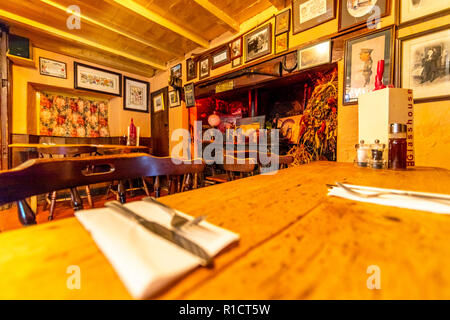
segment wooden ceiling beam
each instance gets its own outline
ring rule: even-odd
[[[4,10],[0,9],[0,17],[8,21],[13,21],[40,31],[44,33],[50,34],[57,37],[72,41],[75,41],[84,45],[105,51],[143,64],[148,65],[156,69],[162,70],[166,70],[166,66],[158,62],[152,61],[142,58],[136,56],[129,53],[97,43],[97,42],[78,36],[58,29],[24,17],[15,14]]]
[[[233,30],[237,32],[241,31],[240,30],[240,24],[235,20],[223,11],[209,1],[207,0],[194,0],[194,1],[216,17],[223,22]]]
[[[279,10],[286,8],[290,3],[290,1],[286,0],[269,0],[270,3]]]
[[[145,45],[146,46],[150,47],[173,56],[182,56],[183,52],[170,49],[164,47],[153,42],[151,42],[140,37],[120,30],[105,24],[99,21],[89,17],[81,13],[79,16],[82,20],[110,31],[116,33]],[[68,13],[68,9],[64,6],[53,1],[49,0],[39,0],[42,2],[53,7]],[[72,14],[78,15],[76,12],[69,12]]]
[[[199,45],[204,48],[209,48],[209,41],[198,35],[194,33],[187,30],[181,26],[167,19],[152,11],[137,3],[132,0],[111,0],[118,4],[155,23],[174,32],[187,39]]]

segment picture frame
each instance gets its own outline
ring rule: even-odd
[[[149,109],[148,107],[149,103],[150,83],[148,82],[124,76],[124,88],[123,109],[126,110],[138,112],[148,113]]]
[[[186,60],[186,78],[188,82],[197,78],[197,63],[194,59],[190,58]]]
[[[243,52],[243,38],[242,36],[234,40],[230,43],[230,58],[233,60],[242,56]]]
[[[152,103],[153,113],[161,112],[164,111],[165,107],[165,101],[164,92],[160,91],[161,92],[156,92],[152,94]]]
[[[444,16],[450,14],[449,3],[445,1],[427,0],[398,0],[399,6],[399,21],[400,27],[403,27],[434,18],[436,18],[439,16]]]
[[[331,63],[332,44],[331,40],[327,40],[322,42],[307,46],[303,48],[298,49],[297,54],[298,64],[298,70],[302,70],[311,68],[317,66]]]
[[[171,90],[173,91],[169,91],[168,94],[169,107],[171,108],[180,106],[181,104],[179,91],[177,90]]]
[[[304,31],[334,19],[336,18],[336,0],[292,0],[292,16],[293,34],[297,34]],[[343,1],[348,1],[346,0],[340,0]]]
[[[242,57],[242,56],[235,59],[232,60],[232,68],[238,67],[238,66],[242,65]]]
[[[55,60],[42,57],[39,57],[39,70],[41,75],[47,76],[64,79],[67,79],[67,65],[66,63]]]
[[[339,3],[339,25],[338,30],[340,31],[353,28],[369,22],[372,24],[379,21],[379,19],[389,15],[391,11],[391,7],[393,0],[340,0]],[[373,15],[373,10],[374,6],[378,6],[380,10],[380,15],[378,20],[374,21],[370,19]]]
[[[211,54],[211,69],[215,69],[227,64],[231,61],[230,56],[230,47],[227,45],[222,47],[218,50]]]
[[[170,69],[171,75],[172,77],[181,78],[182,76],[182,64],[180,63],[174,66]]]
[[[248,62],[269,54],[272,52],[272,24],[271,23],[259,28],[252,32],[244,36],[244,46],[246,62]]]
[[[448,25],[429,30],[398,39],[397,74],[400,76],[396,86],[413,90],[414,102],[419,103],[446,100],[450,100],[450,95],[448,89],[448,83],[450,80],[450,57],[444,53],[450,51],[450,27]]]
[[[288,51],[289,47],[289,32],[286,32],[275,36],[275,54],[279,54]]]
[[[187,108],[189,108],[195,106],[195,88],[193,83],[189,83],[184,86],[184,90],[185,104]]]
[[[291,31],[290,30],[290,9],[288,9],[284,11],[275,16],[275,36],[277,36],[283,33]]]
[[[352,105],[357,104],[359,95],[373,90],[378,61],[384,59],[385,65],[383,79],[383,84],[388,85],[393,83],[394,49],[394,26],[370,32],[347,39],[344,44],[345,51],[344,56],[344,82],[343,105]]]
[[[74,62],[74,88],[87,91],[95,92],[117,96],[122,97],[122,75],[118,73],[103,69],[91,66],[76,62]]]
[[[210,57],[208,56],[199,60],[199,79],[201,80],[209,77],[210,75]]]

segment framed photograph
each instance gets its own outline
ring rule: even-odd
[[[184,88],[185,102],[187,108],[195,106],[195,97],[194,84],[192,83],[185,85]]]
[[[186,62],[187,81],[189,81],[193,80],[197,78],[197,62],[190,58],[191,59],[187,59]]]
[[[368,34],[349,39],[345,41],[344,74],[344,85],[343,104],[346,105],[356,104],[358,100],[358,96],[374,89],[375,78],[377,71],[377,63],[381,60],[385,61],[383,84],[387,85],[393,83],[393,30],[391,26],[387,29],[377,30]]]
[[[212,69],[215,69],[229,63],[230,61],[230,49],[228,45],[226,45],[221,48],[215,52],[211,55],[211,59]]]
[[[242,46],[242,37],[239,37],[230,43],[231,54],[231,59],[235,59],[242,56],[243,49]]]
[[[262,27],[244,36],[244,46],[246,55],[246,62],[248,62],[266,55],[270,54],[272,51],[272,23]]]
[[[179,91],[177,90],[172,90],[174,91],[169,91],[168,93],[169,107],[177,107],[181,105]]]
[[[54,77],[58,78],[67,79],[67,67],[66,63],[46,58],[40,57],[39,60],[39,66],[40,74],[42,75]]]
[[[238,67],[238,66],[242,65],[242,56],[237,58],[233,60],[232,61],[232,68]]]
[[[290,30],[290,9],[287,10],[275,16],[275,34],[276,36],[281,34]]]
[[[174,66],[170,69],[171,71],[171,75],[174,77],[181,78],[182,76],[182,67],[181,63],[179,64],[178,64]]]
[[[336,0],[293,0],[292,5],[293,27],[293,34],[296,34],[326,22],[335,18],[336,16]],[[346,0],[340,0],[343,1],[348,1]]]
[[[155,95],[152,95],[152,99],[153,111],[154,113],[162,111],[164,111],[165,106],[164,105],[164,93],[162,92],[159,93]]]
[[[149,94],[150,84],[147,82],[131,78],[124,76],[124,90],[123,109],[126,110],[142,112],[148,113],[149,109],[148,108]]]
[[[416,22],[423,21],[423,18],[430,18],[436,16],[440,14],[450,14],[450,0],[438,0],[440,1],[432,0],[399,0],[400,4],[400,24],[404,25],[407,24],[412,24]]]
[[[208,56],[204,58],[202,58],[199,62],[199,79],[204,79],[210,76],[210,57]]]
[[[285,32],[275,37],[275,54],[278,54],[287,51],[289,48],[288,42],[289,38],[289,33],[287,32]]]
[[[300,48],[297,53],[298,63],[298,69],[301,70],[324,64],[327,64],[331,62],[331,40],[329,40],[324,42],[318,43],[304,48]]]
[[[425,102],[450,99],[450,93],[449,87],[450,79],[450,29],[447,24],[445,27],[427,31],[400,39],[400,60],[398,73],[401,75],[401,88],[412,89],[415,102]]]
[[[391,0],[340,0],[340,7],[339,31],[351,28],[368,22],[372,24],[375,22],[372,19],[375,12],[379,11],[381,18],[390,14]],[[378,6],[378,9],[374,8]]]
[[[75,62],[74,63],[74,88],[84,90],[101,93],[108,94],[116,96],[122,96],[122,76],[121,74]]]

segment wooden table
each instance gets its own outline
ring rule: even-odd
[[[140,150],[140,152],[148,152],[149,148],[150,147],[144,146],[138,146],[116,145],[111,145],[105,144],[101,145],[95,144],[56,144],[52,145],[46,144],[24,144],[18,143],[16,144],[10,144],[9,147],[12,148],[16,148],[33,149],[49,147],[75,147],[86,146],[95,147],[99,150],[111,149],[136,150]]]
[[[296,168],[281,170],[275,175],[261,175],[161,198],[162,202],[195,216],[206,214],[211,222],[241,234],[241,242],[215,259],[215,266],[212,270],[199,268],[160,294],[157,298],[170,299],[411,299],[450,299],[450,216],[357,202],[328,196],[325,184],[340,181],[357,184],[450,194],[450,171],[436,168],[418,168],[405,172],[356,168],[351,165],[327,162],[318,162]],[[125,299],[130,297],[113,269],[85,230],[74,217],[63,220],[0,234],[0,298]],[[67,290],[67,269],[72,264],[81,268],[81,290]],[[374,265],[380,268],[381,290],[370,290],[367,286],[367,268]]]

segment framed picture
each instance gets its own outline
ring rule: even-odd
[[[345,44],[344,73],[344,84],[343,105],[357,104],[359,95],[373,90],[377,71],[377,63],[381,60],[385,61],[383,81],[384,85],[392,84],[393,76],[393,30],[391,26],[387,29],[377,30],[367,34],[346,40]]]
[[[238,66],[242,65],[242,57],[242,56],[235,59],[232,60],[232,68],[238,67]]]
[[[199,79],[204,79],[210,76],[210,57],[208,56],[204,58],[202,58],[199,62],[199,67],[200,71],[199,72]]]
[[[170,69],[171,71],[171,75],[174,77],[181,78],[182,76],[182,67],[181,63],[179,64],[178,64],[174,66]]]
[[[169,107],[177,107],[181,105],[179,91],[177,90],[172,90],[174,91],[169,91],[168,93]]]
[[[164,94],[163,92],[159,92],[159,93],[152,95],[152,99],[153,111],[154,113],[162,111],[164,111],[165,106],[164,105]]]
[[[74,63],[74,88],[79,89],[113,95],[116,96],[122,96],[122,76],[121,74],[75,62]]]
[[[123,109],[126,110],[142,112],[148,113],[148,101],[150,85],[148,82],[130,78],[125,76],[124,79],[124,90]]]
[[[448,53],[450,52],[450,29],[447,24],[445,27],[427,31],[400,39],[399,53],[401,60],[398,67],[398,72],[401,76],[401,88],[412,89],[415,102],[425,102],[449,99],[450,97],[449,85],[450,81],[450,57]]]
[[[186,62],[187,81],[193,80],[197,78],[197,62],[190,58],[191,59],[187,59]]]
[[[287,10],[275,16],[275,34],[276,36],[285,32],[288,32],[290,29],[290,9]]]
[[[215,69],[229,63],[230,61],[230,49],[228,45],[226,45],[221,48],[215,52],[211,55],[211,59],[212,69]]]
[[[379,18],[383,17],[390,14],[391,0],[340,0],[340,7],[339,31],[347,29],[366,23],[374,24],[373,17],[375,12],[379,11],[380,15]],[[378,6],[378,9],[374,8]]]
[[[46,58],[40,57],[39,60],[39,66],[40,74],[42,75],[54,77],[58,78],[67,79],[67,67],[66,63]]]
[[[267,25],[262,27],[244,36],[244,45],[246,56],[246,62],[256,59],[269,54],[272,52],[272,24]]]
[[[324,42],[318,43],[304,48],[300,48],[297,53],[298,63],[298,69],[301,70],[324,64],[327,64],[331,62],[331,40],[329,40]]]
[[[287,51],[289,48],[288,44],[289,34],[288,32],[285,32],[275,37],[275,54],[278,54]]]
[[[185,85],[184,88],[185,101],[186,107],[191,107],[195,106],[195,97],[194,84],[192,83]]]
[[[230,46],[231,50],[231,59],[234,59],[242,56],[243,49],[242,46],[242,37],[239,37],[231,42]]]
[[[425,19],[434,17],[442,13],[444,15],[450,13],[450,0],[438,0],[440,1],[432,0],[399,0],[400,4],[400,23],[403,25],[408,24],[412,24],[416,22],[422,21]]]
[[[292,3],[293,29],[293,34],[296,34],[326,22],[335,18],[336,16],[336,0],[294,0]],[[348,1],[346,0],[340,0],[343,1]]]

